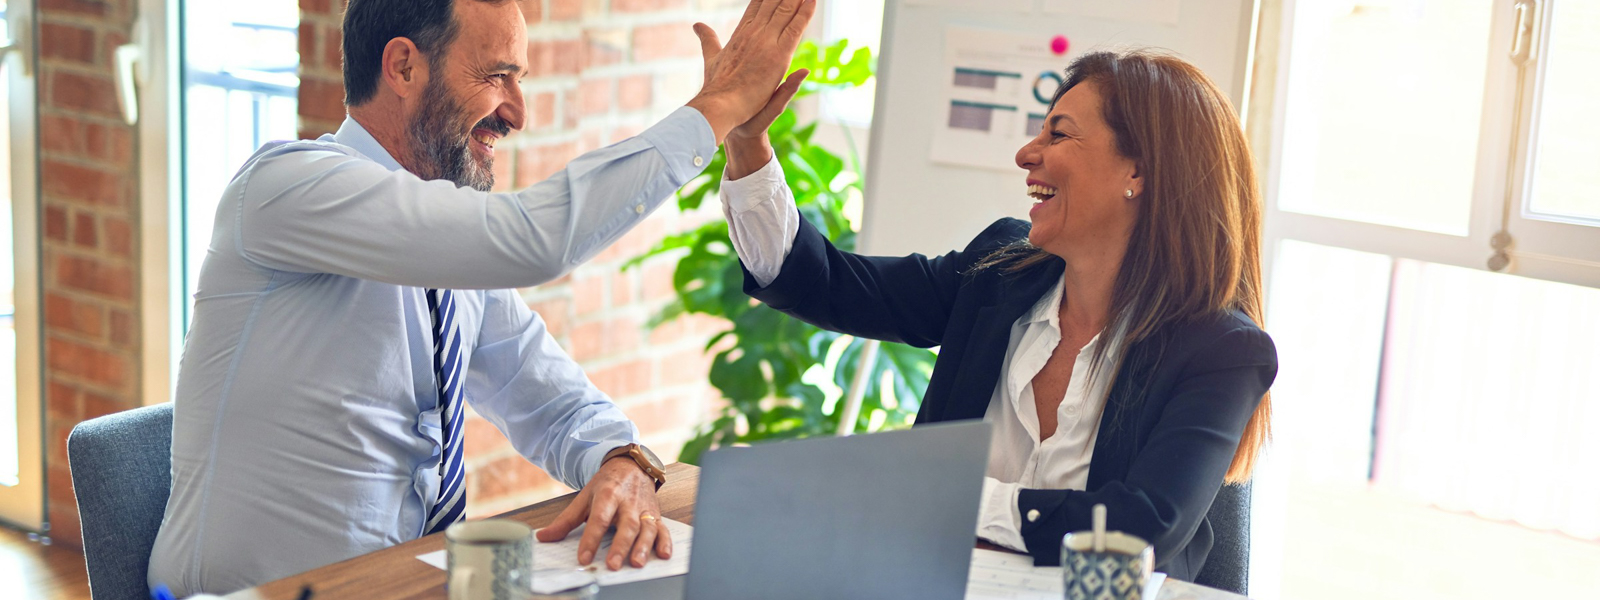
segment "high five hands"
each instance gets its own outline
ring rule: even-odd
[[[802,69],[785,79],[784,75],[816,7],[816,0],[752,0],[725,46],[714,31],[703,23],[696,23],[693,30],[700,39],[705,65],[705,78],[701,91],[687,104],[700,111],[710,124],[718,144],[731,135],[751,135],[751,129],[763,133],[795,94],[807,73]]]

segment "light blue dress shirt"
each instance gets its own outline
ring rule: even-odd
[[[168,585],[180,597],[200,592],[226,593],[414,539],[438,493],[442,434],[426,288],[455,288],[460,334],[466,347],[466,396],[475,409],[508,436],[517,451],[570,487],[581,487],[596,472],[605,452],[638,439],[638,431],[552,339],[543,321],[510,288],[536,285],[559,277],[615,241],[701,171],[717,147],[704,116],[687,106],[636,137],[578,157],[551,179],[515,193],[484,193],[443,181],[424,181],[404,170],[354,118],[318,140],[268,144],[247,161],[224,192],[195,296],[194,317],[179,370],[173,431],[171,495],[150,562],[149,582]]]

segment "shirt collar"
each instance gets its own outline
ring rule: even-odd
[[[1059,309],[1064,291],[1064,279],[1058,277],[1056,282],[1022,318],[1021,323],[1026,324],[1045,322],[1059,330]]]
[[[392,171],[404,169],[379,142],[361,125],[353,117],[347,116],[342,123],[337,132],[331,135],[331,141],[354,149],[362,155]]]

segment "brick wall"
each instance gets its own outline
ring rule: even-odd
[[[576,155],[636,134],[687,101],[699,88],[701,73],[698,43],[689,26],[700,20],[711,24],[726,36],[742,10],[745,0],[523,0],[521,4],[528,24],[530,74],[524,84],[529,115],[527,128],[496,146],[497,185],[501,189],[521,188],[550,176]],[[671,296],[672,260],[654,260],[627,272],[620,265],[666,235],[720,216],[714,206],[700,214],[682,214],[667,205],[620,242],[563,279],[522,292],[531,307],[545,318],[557,339],[584,368],[595,385],[615,399],[640,427],[646,442],[670,462],[697,423],[702,422],[719,394],[704,381],[710,361],[701,350],[718,326],[710,319],[686,319],[648,331],[646,322]],[[494,427],[474,414],[467,424],[469,517],[493,514],[569,491],[515,453]],[[342,0],[302,0],[300,113],[302,138],[334,130],[344,117],[339,57]]]
[[[136,289],[137,165],[134,130],[121,121],[112,78],[112,52],[128,41],[136,0],[39,0],[40,68],[37,72],[43,228],[43,269],[47,487],[53,538],[74,546],[81,541],[66,452],[66,436],[79,421],[138,406],[139,367]]]

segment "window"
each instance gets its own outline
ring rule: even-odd
[[[1262,44],[1256,59],[1269,70],[1253,96],[1271,109],[1253,114],[1250,130],[1266,163],[1269,328],[1279,346],[1274,445],[1257,485],[1251,597],[1316,599],[1367,596],[1380,587],[1396,598],[1453,598],[1580,595],[1600,582],[1600,522],[1593,514],[1600,492],[1582,475],[1600,468],[1600,450],[1590,432],[1600,427],[1593,341],[1600,333],[1600,158],[1600,121],[1589,108],[1600,85],[1588,73],[1600,55],[1600,4],[1579,0],[1357,0],[1264,2]],[[1475,568],[1490,547],[1498,558],[1494,568]]]
[[[825,38],[829,40],[848,39],[852,48],[866,46],[871,49],[875,58],[881,51],[880,39],[884,9],[884,0],[853,0],[849,2],[828,2],[824,27]],[[861,86],[847,90],[828,92],[822,95],[821,108],[825,118],[853,127],[864,129],[870,126],[876,89],[876,78]]]
[[[0,144],[0,520],[30,530],[40,530],[44,522],[44,460],[41,443],[40,360],[38,230],[35,115],[36,108],[31,45],[28,34],[31,30],[32,3],[0,1],[0,64],[0,136],[8,141]]]

